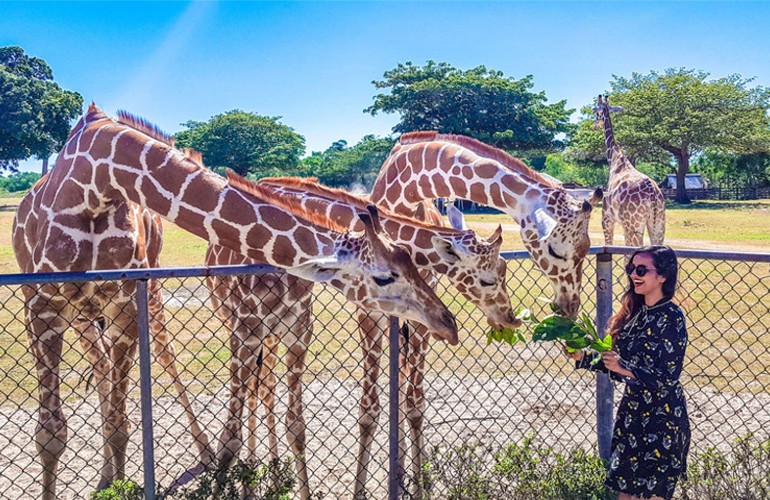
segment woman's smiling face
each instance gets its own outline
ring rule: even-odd
[[[644,296],[652,293],[654,295],[658,294],[663,295],[662,286],[665,281],[665,277],[660,276],[657,272],[653,263],[652,255],[641,253],[634,256],[632,263],[634,268],[629,275],[635,293]],[[631,268],[631,264],[628,264],[627,271]],[[645,268],[646,272],[641,270]]]

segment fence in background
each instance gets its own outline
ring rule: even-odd
[[[174,339],[183,382],[191,398],[196,418],[215,444],[227,415],[230,348],[230,333],[211,306],[205,277],[272,271],[265,266],[223,268],[125,271],[71,275],[10,275],[0,277],[0,498],[39,498],[41,468],[33,440],[37,421],[37,379],[25,332],[22,286],[37,283],[108,281],[121,286],[136,281],[140,315],[139,359],[128,390],[128,413],[133,429],[129,435],[126,476],[144,485],[149,499],[197,464],[198,457],[170,377],[152,359],[145,300],[148,279],[159,279],[163,290],[166,327]],[[536,441],[562,449],[582,447],[607,454],[613,409],[620,396],[607,377],[574,370],[553,344],[486,345],[486,324],[480,312],[441,281],[440,293],[457,317],[462,330],[460,345],[452,348],[432,341],[425,369],[426,398],[423,434],[431,452],[451,449],[471,442],[495,450],[537,431]],[[770,255],[677,251],[682,269],[677,299],[687,315],[690,340],[683,378],[693,430],[693,451],[729,444],[731,440],[749,432],[768,440],[770,425]],[[355,312],[334,290],[319,285],[314,288],[314,340],[309,346],[302,379],[310,489],[318,498],[353,498],[358,442],[358,410],[363,372]],[[86,498],[94,490],[102,460],[98,395],[89,383],[90,365],[72,328],[66,334],[61,371],[64,412],[70,429],[68,445],[59,468],[59,499]],[[594,247],[584,266],[583,310],[591,313],[604,326],[626,283],[622,268],[629,249],[618,247]],[[509,262],[509,284],[514,305],[526,305],[540,317],[547,312],[538,297],[551,295],[549,284],[524,251],[505,254]],[[389,445],[387,419],[398,420],[397,405],[384,405],[379,430],[374,437],[367,489],[371,498],[385,498],[397,479],[390,476],[394,448]],[[279,380],[275,392],[279,456],[292,457],[281,420],[287,413],[285,347],[275,347],[279,362],[273,371]],[[270,446],[267,429],[260,419],[253,432],[256,457],[266,457]],[[377,380],[383,399],[399,387],[389,383],[386,369]],[[434,494],[440,495],[441,484],[434,485]],[[409,488],[400,497],[411,498]]]
[[[701,189],[687,189],[687,195],[690,200],[700,200],[704,199],[713,200],[745,200],[770,199],[770,188],[731,186],[718,186],[714,187]],[[666,199],[676,199],[676,189],[661,189]]]

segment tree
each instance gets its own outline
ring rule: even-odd
[[[341,187],[353,190],[358,189],[365,191],[370,191],[382,165],[395,144],[395,138],[378,138],[373,135],[365,135],[356,146],[348,148],[346,140],[335,141],[325,152],[315,152],[303,161],[304,173],[309,176],[317,177],[319,181],[330,186]]]
[[[692,163],[693,170],[702,174],[711,181],[730,184],[737,184],[755,187],[770,187],[770,153],[758,153],[746,155],[740,155],[709,151],[695,159]]]
[[[671,68],[661,74],[654,71],[647,75],[635,73],[629,78],[613,75],[609,97],[611,105],[624,107],[623,112],[613,115],[613,124],[618,142],[631,158],[659,162],[673,159],[676,163],[677,185],[676,202],[688,203],[684,182],[692,157],[706,151],[717,151],[739,154],[750,154],[770,151],[770,120],[768,116],[770,92],[762,87],[748,87],[752,81],[737,74],[709,81],[709,73],[681,68]],[[571,147],[590,154],[604,151],[603,133],[592,129],[593,119],[589,118],[580,123],[578,130],[571,142]]]
[[[26,191],[32,187],[41,177],[40,174],[32,172],[16,172],[6,177],[0,177],[0,188],[12,193]]]
[[[392,130],[396,133],[424,130],[436,130],[440,132],[467,135],[519,155],[540,156],[562,149],[564,143],[556,138],[558,134],[572,131],[568,118],[574,110],[567,108],[564,100],[547,106],[545,92],[532,93],[533,77],[529,75],[519,80],[506,76],[500,71],[488,70],[482,65],[467,71],[459,70],[444,62],[429,61],[423,68],[408,62],[384,73],[384,80],[372,82],[377,89],[390,89],[390,93],[375,96],[373,105],[363,111],[375,115],[380,112],[400,114],[401,120]]]
[[[43,173],[46,173],[49,156],[62,148],[70,132],[70,122],[82,112],[83,98],[76,92],[64,90],[54,82],[52,70],[42,59],[26,55],[20,47],[0,47],[0,168],[17,170],[19,161],[34,156],[43,161]]]
[[[296,172],[305,149],[305,139],[291,128],[278,122],[281,117],[268,117],[235,109],[215,116],[207,122],[190,121],[181,124],[189,129],[176,134],[177,147],[190,147],[201,152],[206,165],[212,168],[228,168],[241,175],[256,178],[272,175],[290,175]]]

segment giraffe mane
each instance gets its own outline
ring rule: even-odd
[[[524,162],[517,158],[498,148],[493,147],[478,140],[467,136],[452,134],[442,134],[436,131],[420,131],[405,134],[401,136],[399,142],[403,145],[434,141],[441,141],[455,144],[470,150],[483,157],[491,159],[501,164],[508,169],[514,172],[524,175],[537,182],[545,185],[549,187],[559,188],[546,179],[536,171],[527,166]]]
[[[257,182],[260,184],[273,184],[296,189],[340,201],[345,204],[352,205],[359,209],[364,210],[369,203],[367,199],[356,196],[342,189],[329,187],[319,183],[316,178],[286,177],[278,177],[276,178],[264,178]],[[445,227],[437,226],[421,220],[395,213],[383,207],[377,206],[380,215],[388,218],[400,223],[427,229],[440,230],[448,234],[454,234],[458,235],[467,233],[467,231],[460,230],[449,227]]]
[[[174,147],[175,139],[147,120],[133,115],[124,110],[117,110],[117,122],[127,126],[152,138],[169,146]]]
[[[278,193],[258,184],[259,183],[247,179],[230,170],[227,170],[227,176],[228,184],[238,190],[252,195],[270,204],[285,210],[311,223],[339,233],[344,233],[348,231],[331,219],[322,214],[318,214],[307,209],[296,201],[294,197]]]

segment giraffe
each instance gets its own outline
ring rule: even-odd
[[[576,316],[579,307],[583,260],[589,249],[588,224],[591,211],[601,198],[601,189],[595,192],[589,201],[580,202],[519,160],[504,152],[471,138],[428,131],[402,135],[386,160],[374,184],[370,202],[404,215],[426,215],[425,201],[435,198],[462,198],[499,209],[512,217],[519,225],[522,239],[533,260],[549,279],[555,295],[554,303],[567,315]],[[415,344],[409,351],[409,358],[402,361],[402,375],[406,380],[404,411],[411,438],[412,472],[418,478],[427,457],[422,435],[424,400],[423,378],[421,374],[427,347],[424,341],[425,328],[418,328],[409,340]],[[357,494],[364,495],[371,437],[360,442]],[[406,433],[402,433],[401,460],[406,453]],[[374,430],[366,430],[367,436]]]
[[[610,113],[621,111],[620,107],[609,106],[608,99],[599,95],[597,105],[593,108],[596,118],[594,125],[595,131],[603,126],[609,171],[608,188],[602,200],[602,224],[606,245],[613,245],[615,223],[619,223],[623,229],[626,246],[638,247],[643,245],[645,226],[652,245],[663,245],[665,233],[665,199],[657,184],[644,174],[635,169],[615,140]]]
[[[278,458],[274,408],[276,379],[272,371],[277,362],[275,347],[281,339],[286,346],[288,356],[289,394],[295,396],[286,416],[287,438],[294,454],[301,499],[310,498],[304,453],[305,445],[305,427],[301,415],[301,388],[299,384],[304,364],[305,352],[312,334],[311,293],[306,284],[281,282],[275,275],[255,277],[248,284],[234,280],[224,283],[213,277],[209,283],[213,305],[223,319],[246,330],[269,328],[271,349],[266,351],[259,379],[258,397],[252,392],[248,402],[250,413],[248,423],[250,431],[248,449],[252,459],[257,460],[255,431],[258,400],[263,401],[268,429],[268,450],[271,458]],[[516,327],[522,322],[515,317],[505,286],[507,266],[499,255],[502,227],[486,240],[479,239],[473,231],[441,228],[391,213],[381,212],[382,225],[393,241],[407,249],[418,268],[431,269],[446,274],[467,299],[479,305],[486,314],[491,325],[497,328]],[[312,180],[295,178],[271,178],[260,180],[259,184],[286,196],[291,196],[308,211],[321,215],[346,228],[357,230],[360,224],[355,214],[366,206],[366,201],[342,191],[325,187]],[[365,398],[376,386],[382,347],[382,337],[369,338],[362,333],[362,343]],[[207,265],[216,265],[249,263],[249,259],[213,245],[207,250]],[[264,310],[258,310],[250,304],[256,299],[263,303],[266,293],[276,302]],[[235,306],[246,302],[254,312],[241,317]],[[298,331],[303,337],[296,343]]]
[[[64,331],[70,326],[76,330],[85,356],[92,366],[99,401],[105,450],[98,489],[104,489],[112,480],[122,478],[129,424],[125,419],[125,402],[114,395],[127,395],[128,375],[136,350],[137,326],[136,322],[135,283],[105,283],[23,286],[26,322],[40,381],[50,379],[50,385],[40,385],[41,411],[35,439],[43,460],[43,499],[55,498],[55,475],[59,457],[66,444],[67,428],[61,416],[58,375],[58,365]],[[136,203],[86,199],[92,192],[74,187],[85,180],[67,171],[72,162],[61,161],[62,168],[44,175],[21,200],[13,225],[13,246],[19,267],[24,273],[146,268],[159,268],[163,231],[162,218]],[[156,358],[170,377],[183,407],[202,465],[211,462],[214,456],[207,434],[198,423],[176,365],[176,352],[167,330],[160,281],[150,279],[148,289],[149,324]],[[44,340],[45,334],[54,334],[53,338]],[[85,124],[81,121],[76,127],[82,129]]]
[[[375,209],[361,215],[365,228],[364,234],[343,232],[315,222],[321,218],[308,213],[303,217],[291,212],[281,197],[245,181],[226,181],[171,146],[169,138],[144,120],[120,112],[117,120],[111,119],[92,103],[73,129],[53,169],[22,201],[14,222],[13,244],[19,266],[25,272],[75,271],[97,268],[149,267],[161,249],[159,216],[206,240],[237,251],[253,259],[278,266],[299,277],[315,281],[326,281],[355,305],[431,324],[448,342],[457,344],[457,326],[450,312],[419,275],[406,251],[395,245],[373,225]],[[39,418],[35,438],[43,468],[41,498],[55,500],[58,463],[67,441],[67,427],[62,408],[59,373],[64,332],[71,323],[79,333],[97,379],[105,454],[98,488],[123,477],[128,431],[125,391],[136,348],[137,330],[133,282],[122,285],[91,283],[83,285],[28,285],[24,287],[26,324],[38,376]],[[232,377],[249,378],[258,359],[249,358],[241,364],[238,356],[248,350],[233,339]],[[158,288],[153,288],[152,311],[162,310]],[[258,338],[253,341],[250,352],[261,353]],[[237,404],[231,401],[230,411],[238,412]],[[107,324],[103,336],[98,324]]]

